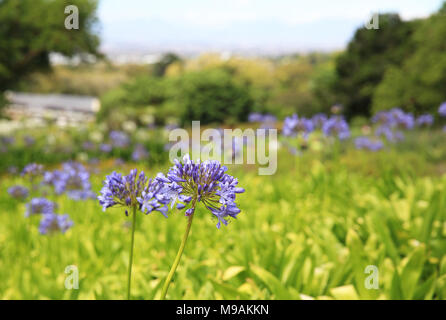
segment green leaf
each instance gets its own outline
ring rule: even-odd
[[[336,288],[332,288],[330,291],[332,295],[335,299],[342,300],[358,300],[359,298],[357,293],[353,285],[348,285],[339,287]]]
[[[405,299],[412,299],[416,290],[418,281],[422,272],[424,264],[426,259],[425,254],[425,245],[421,244],[407,257],[406,263],[403,268],[401,274],[401,286],[403,294]]]
[[[241,266],[232,266],[230,267],[224,271],[222,278],[225,282],[226,281],[236,276],[240,273],[245,270],[245,267]]]
[[[299,299],[299,297],[294,295],[288,290],[286,288],[274,275],[260,267],[254,265],[250,265],[251,270],[270,290],[274,294],[277,299]]]

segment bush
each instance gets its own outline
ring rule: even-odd
[[[253,105],[253,99],[250,94],[248,88],[236,83],[228,73],[220,69],[211,70],[189,73],[183,76],[180,82],[181,87],[177,97],[179,102],[183,109],[183,113],[181,116],[183,122],[189,122],[193,120],[200,120],[203,124],[207,123],[229,121],[245,121]]]

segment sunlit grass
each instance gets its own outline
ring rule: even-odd
[[[446,205],[445,146],[439,143],[445,137],[438,133],[434,137],[424,134],[411,137],[400,145],[375,153],[355,150],[348,145],[340,156],[333,158],[321,151],[310,150],[301,157],[293,157],[285,150],[280,150],[278,172],[272,176],[259,176],[253,168],[231,167],[230,171],[247,191],[238,197],[242,213],[226,227],[216,230],[216,222],[206,210],[198,209],[191,234],[180,265],[168,293],[168,299],[297,299],[301,298],[420,299],[446,299]],[[60,213],[68,213],[76,225],[66,233],[44,236],[38,234],[39,217],[24,218],[25,207],[2,191],[0,197],[0,297],[6,299],[125,299],[130,225],[130,220],[120,208],[103,212],[96,201],[77,202],[64,197],[57,198]],[[186,225],[186,218],[180,213],[174,213],[166,220],[159,212],[146,216],[140,213],[137,218],[132,293],[133,299],[153,299],[159,297],[163,281],[174,258]],[[64,286],[67,265],[77,265],[80,275],[79,290],[67,290]],[[377,265],[379,272],[379,290],[367,289],[364,285],[366,265]],[[99,191],[102,179],[112,168],[126,173],[129,168],[114,168],[109,161],[92,177],[93,189]],[[1,180],[1,190],[22,182],[20,177],[4,176]],[[151,176],[168,167],[164,166],[149,168],[137,165]]]

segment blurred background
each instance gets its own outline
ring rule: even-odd
[[[69,1],[33,0],[1,0],[0,5],[0,91],[4,91],[1,116],[7,119],[19,119],[23,116],[39,118],[43,112],[61,124],[73,119],[107,122],[112,128],[129,119],[141,125],[141,113],[157,124],[186,123],[198,118],[204,123],[235,123],[246,120],[250,112],[269,113],[281,118],[294,112],[307,116],[320,112],[328,112],[333,105],[341,105],[348,120],[369,116],[378,111],[398,106],[404,110],[418,114],[435,111],[446,98],[446,58],[444,54],[446,33],[446,6],[441,0],[413,1],[409,0],[361,2],[355,1],[268,1],[233,0],[224,2],[210,1],[156,1],[78,0]],[[79,30],[66,30],[64,6],[72,4],[79,8]],[[378,29],[365,27],[370,21],[377,23]],[[41,95],[60,94],[84,97],[46,96]],[[67,109],[79,111],[66,117]]]

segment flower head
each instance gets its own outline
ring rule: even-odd
[[[144,160],[148,158],[149,157],[149,153],[144,146],[145,145],[138,144],[135,148],[132,154],[132,160],[135,161],[135,162]]]
[[[221,165],[219,161],[211,160],[202,162],[190,160],[189,155],[185,155],[182,163],[175,159],[175,165],[171,167],[167,175],[159,174],[156,179],[164,185],[163,191],[164,201],[168,201],[172,208],[176,203],[177,209],[184,209],[190,202],[193,205],[185,211],[186,215],[193,215],[196,203],[202,202],[207,209],[218,219],[217,228],[220,228],[222,222],[225,226],[229,222],[225,219],[229,217],[235,218],[240,211],[235,203],[236,193],[243,193],[244,189],[237,187],[238,180],[232,176],[226,174],[227,168]]]
[[[138,174],[136,169],[131,170],[129,175],[123,176],[115,172],[108,176],[107,176],[102,189],[98,198],[99,202],[103,208],[103,212],[108,208],[115,206],[119,206],[128,208],[133,207],[137,207],[145,213],[147,214],[155,210],[157,210],[165,214],[166,210],[162,207],[166,202],[159,192],[163,185],[156,181],[148,180],[143,171]],[[127,209],[125,214],[128,214]]]
[[[11,197],[22,200],[26,199],[29,193],[28,189],[25,187],[18,185],[17,186],[13,186],[8,189],[8,192]]]
[[[434,121],[434,117],[430,114],[422,114],[424,115],[420,115],[416,120],[416,125],[419,126],[430,126],[432,125]]]
[[[350,137],[350,131],[349,126],[345,119],[339,116],[333,116],[326,120],[322,127],[322,130],[325,136],[337,136],[340,140],[344,140]]]
[[[30,202],[26,204],[26,209],[25,216],[28,217],[32,215],[39,214],[50,214],[54,213],[55,207],[55,203],[48,200],[44,198],[32,198]]]
[[[70,220],[67,214],[63,215],[59,215],[52,213],[50,214],[43,215],[40,223],[39,230],[40,234],[48,234],[58,232],[64,233],[75,224]]]
[[[130,143],[130,139],[127,134],[121,131],[111,131],[109,136],[113,146],[120,148],[127,148]]]
[[[358,149],[366,149],[372,151],[377,151],[383,148],[384,146],[384,144],[379,140],[371,140],[370,138],[366,137],[359,137],[355,139],[355,147]]]
[[[28,175],[29,176],[34,177],[42,174],[43,172],[43,166],[39,164],[33,163],[32,163],[25,166],[22,172],[22,176]]]
[[[58,195],[65,193],[71,198],[75,200],[83,200],[96,197],[92,191],[91,191],[90,174],[82,164],[74,162],[68,162],[63,164],[62,169],[51,172],[46,172],[44,176],[44,182],[53,185],[55,191]]]
[[[445,117],[446,117],[446,101],[442,103],[439,107],[438,112],[440,116]]]
[[[292,116],[285,118],[283,126],[283,132],[284,136],[295,136],[301,133],[305,139],[314,129],[314,125],[312,120],[304,118],[300,118],[296,115],[298,114],[293,114]]]
[[[323,125],[328,119],[327,115],[323,113],[317,113],[319,114],[315,114],[311,119],[315,128],[322,128]]]

